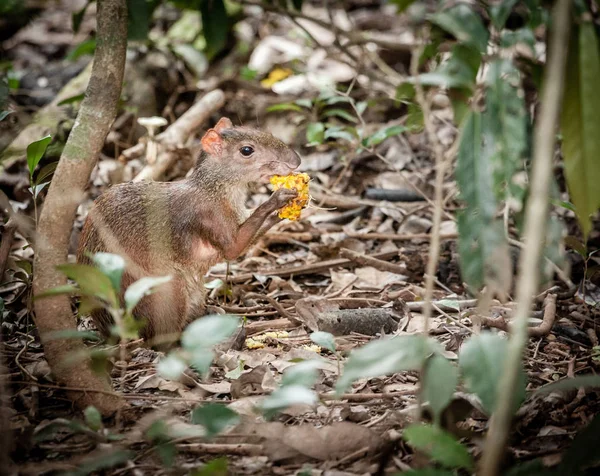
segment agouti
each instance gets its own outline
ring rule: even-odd
[[[178,334],[190,321],[205,314],[205,294],[203,278],[211,266],[223,260],[233,260],[243,253],[250,244],[280,220],[276,212],[297,196],[296,190],[280,188],[251,214],[244,206],[250,182],[266,183],[272,175],[288,175],[300,165],[300,158],[295,151],[270,134],[249,128],[233,126],[229,119],[223,118],[201,138],[202,149],[195,168],[189,177],[181,181],[126,183],[112,187],[97,199],[88,215],[81,234],[77,257],[79,263],[90,264],[89,253],[108,252],[121,255],[126,260],[126,269],[122,282],[122,292],[133,282],[145,276],[172,276],[172,280],[141,300],[134,310],[133,315],[146,323],[139,334],[146,339]],[[96,325],[104,335],[108,335],[113,321],[108,312],[99,309],[91,313]]]

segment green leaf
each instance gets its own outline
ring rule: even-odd
[[[317,331],[310,334],[310,339],[316,344],[320,346],[325,348],[333,353],[337,352],[336,351],[336,346],[334,337],[331,333],[321,331]]]
[[[576,212],[586,241],[591,229],[590,215],[596,212],[600,206],[600,164],[598,158],[600,147],[600,96],[597,92],[597,82],[600,75],[600,60],[597,37],[592,22],[584,22],[574,32],[571,39],[567,67],[566,81],[563,98],[561,124],[563,139],[562,147],[564,160],[564,170],[571,199],[576,208]]]
[[[96,431],[100,430],[103,426],[102,421],[102,417],[100,413],[96,408],[92,406],[88,406],[84,411],[84,416],[86,423],[92,430]]]
[[[226,457],[221,457],[210,461],[200,468],[192,470],[191,476],[227,476],[231,473],[228,472],[228,461]]]
[[[590,374],[588,375],[581,375],[571,378],[563,379],[540,387],[533,393],[538,394],[544,394],[557,391],[570,390],[581,388],[600,388],[600,375]]]
[[[97,268],[89,265],[75,264],[64,264],[56,267],[70,279],[76,282],[79,288],[80,292],[84,295],[97,297],[107,302],[112,308],[118,308],[118,299],[110,279]]]
[[[88,331],[81,331],[74,329],[67,329],[59,331],[54,331],[46,334],[45,337],[48,340],[55,340],[70,339],[75,340],[75,339],[95,341],[100,341],[101,339],[96,332]]]
[[[291,385],[287,386],[281,387],[272,393],[261,403],[260,407],[268,419],[279,411],[287,408],[293,405],[297,405],[301,404],[308,405],[313,405],[317,403],[318,399],[316,393],[303,386],[297,385]]]
[[[419,74],[418,81],[425,86],[437,86],[447,88],[466,88],[470,90],[474,88],[477,74],[481,61],[481,52],[470,47],[462,45],[455,45],[452,49],[450,57],[438,68],[434,72]],[[406,81],[410,83],[415,83],[415,78],[410,78]]]
[[[165,357],[160,360],[157,365],[157,371],[160,375],[166,379],[173,380],[178,380],[187,368],[187,364],[177,355],[172,353]]]
[[[160,444],[155,447],[155,448],[163,465],[169,468],[173,466],[174,464],[177,453],[177,448],[175,444],[171,441],[167,441]]]
[[[466,204],[466,208],[458,214],[459,248],[461,271],[464,281],[475,288],[479,288],[486,284],[493,284],[505,290],[510,284],[510,259],[502,224],[496,217],[497,207],[494,189],[493,171],[489,154],[482,153],[482,137],[485,133],[481,114],[472,112],[465,118],[460,139],[456,176],[460,191],[460,197]]]
[[[416,1],[414,0],[390,0],[390,4],[391,3],[397,6],[397,13],[401,13],[403,12],[411,5]]]
[[[499,384],[507,357],[507,341],[499,336],[488,332],[472,337],[462,346],[459,358],[459,365],[466,387],[480,398],[484,409],[491,415],[495,410]],[[515,411],[525,398],[526,377],[521,367],[517,390],[510,395],[513,399],[513,406]]]
[[[419,370],[426,359],[437,347],[432,341],[421,335],[404,335],[397,337],[371,342],[359,349],[352,352],[344,368],[344,372],[338,380],[336,387],[336,392],[341,395],[356,379],[367,378],[385,375],[407,370]]]
[[[313,105],[312,100],[306,98],[302,98],[295,101],[293,102],[299,106],[304,107],[302,108],[312,109]]]
[[[65,58],[69,61],[75,61],[79,58],[85,55],[93,55],[95,51],[96,45],[96,39],[91,39],[82,42],[75,47]]]
[[[148,37],[152,14],[148,0],[127,0],[128,16],[128,30],[127,32],[128,40],[137,41],[145,41]]]
[[[212,58],[226,46],[227,40],[231,26],[223,0],[205,0],[200,5],[200,10],[202,17],[203,30],[207,45],[207,57]]]
[[[290,103],[280,103],[282,104],[277,104],[270,106],[266,109],[267,112],[286,111],[291,111],[302,112],[302,108],[299,105]]]
[[[564,455],[555,474],[562,475],[589,474],[583,470],[597,465],[600,460],[600,455],[598,451],[598,447],[600,443],[600,415],[596,415],[590,423],[583,429],[579,431],[573,440],[569,448]]]
[[[207,375],[210,369],[211,364],[214,358],[214,354],[212,351],[205,348],[199,348],[192,351],[189,360],[192,367],[199,373],[203,376]]]
[[[166,283],[172,279],[171,276],[165,276],[161,277],[145,277],[136,281],[129,286],[125,292],[124,297],[127,312],[130,313],[142,298],[154,292],[157,287]]]
[[[206,404],[193,410],[191,417],[192,423],[202,425],[206,430],[208,439],[222,432],[229,426],[235,425],[240,422],[240,417],[236,412],[221,404]]]
[[[53,174],[58,164],[58,161],[47,164],[43,167],[42,168],[38,173],[35,180],[35,184],[39,184],[41,183],[51,175]]]
[[[425,453],[433,460],[445,467],[455,469],[464,468],[471,471],[474,467],[474,463],[472,458],[466,448],[462,445],[449,433],[436,426],[415,424],[409,426],[404,430],[403,437],[412,447]]]
[[[383,128],[376,132],[376,133],[365,139],[365,146],[370,147],[376,146],[382,142],[386,139],[400,134],[408,130],[408,128],[402,125],[396,125],[384,128]]]
[[[325,117],[330,117],[334,116],[339,117],[353,123],[357,123],[358,121],[355,117],[348,112],[342,109],[334,108],[335,109],[330,109],[323,113],[324,118]]]
[[[94,0],[88,0],[81,10],[72,13],[72,26],[74,33],[78,33],[80,28],[80,26],[86,11],[89,6],[93,1]]]
[[[125,267],[125,260],[120,256],[115,254],[99,252],[94,254],[92,257],[94,263],[110,280],[116,292],[120,292],[121,280]]]
[[[433,413],[435,422],[439,424],[441,415],[443,411],[450,402],[452,398],[458,382],[458,369],[453,365],[444,357],[440,355],[433,355],[428,361],[425,370],[424,376],[422,382],[423,399],[428,402]]]
[[[500,45],[504,48],[509,48],[514,46],[518,44],[523,44],[529,47],[531,53],[535,53],[535,47],[536,39],[534,34],[532,30],[528,28],[523,28],[513,31],[509,30],[503,31],[500,41]]]
[[[350,130],[355,130],[354,128],[350,129],[345,127],[332,126],[327,128],[324,135],[324,139],[342,139],[351,142],[355,139],[355,137]]]
[[[520,73],[509,60],[499,59],[490,63],[486,80],[486,108],[482,115],[483,137],[482,152],[493,169],[494,185],[494,191],[498,200],[507,199],[510,195],[515,200],[517,195],[510,193],[510,186],[515,172],[523,166],[523,158],[527,148],[527,116],[523,95],[520,90]]]
[[[48,186],[50,182],[44,182],[46,183],[37,184],[32,187],[29,188],[29,190],[32,194],[35,200],[47,185]]]
[[[0,111],[0,122],[4,120],[7,116],[13,113],[13,111],[3,110],[5,111]]]
[[[103,470],[107,470],[121,465],[133,459],[136,454],[132,451],[116,449],[108,452],[103,452],[99,455],[93,457],[82,462],[76,470],[62,473],[66,476],[86,476],[90,474],[102,474]]]
[[[28,167],[30,174],[31,179],[35,169],[42,158],[46,150],[52,139],[49,134],[41,139],[33,142],[28,145],[26,153]]]
[[[504,26],[509,16],[512,9],[517,2],[517,0],[502,0],[495,4],[491,5],[489,10],[492,22],[496,29],[501,30]]]
[[[307,360],[298,363],[293,366],[286,369],[282,377],[281,386],[302,386],[308,388],[312,387],[316,382],[318,375],[318,368],[320,364],[318,360]]]
[[[320,122],[315,123],[310,123],[307,128],[306,137],[308,142],[307,146],[312,146],[322,144],[324,140],[325,128],[324,124]]]
[[[63,100],[58,103],[58,106],[62,106],[76,102],[80,102],[84,99],[85,95],[86,94],[82,93],[67,98]]]
[[[480,17],[467,4],[461,3],[446,10],[440,11],[431,16],[431,21],[457,38],[460,42],[475,48],[482,53],[486,52],[487,45],[489,34]]]
[[[234,334],[241,322],[238,317],[227,315],[210,315],[196,320],[189,325],[183,332],[181,340],[183,348],[189,351],[197,349],[207,349],[225,340]]]
[[[424,468],[420,469],[416,469],[405,471],[401,473],[396,473],[396,476],[455,476],[455,473],[452,471],[434,468]]]

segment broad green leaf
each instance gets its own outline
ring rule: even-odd
[[[168,282],[172,279],[171,276],[165,276],[161,277],[145,277],[136,281],[129,286],[125,292],[124,297],[127,312],[130,313],[142,298],[154,292],[156,288]]]
[[[318,368],[320,364],[318,360],[306,360],[296,364],[293,366],[286,369],[282,377],[281,386],[302,386],[308,388],[315,384],[318,376]]]
[[[528,28],[522,28],[514,31],[510,30],[503,31],[500,41],[500,45],[505,48],[513,47],[518,44],[523,44],[529,47],[531,53],[535,53],[535,47],[536,39],[534,34],[532,30]]]
[[[501,0],[490,6],[489,10],[492,22],[492,23],[496,28],[497,30],[501,30],[504,26],[509,16],[512,9],[517,2],[517,0]]]
[[[236,412],[221,404],[211,404],[209,403],[197,408],[193,410],[191,417],[192,423],[202,425],[205,429],[207,433],[207,437],[210,438],[220,433],[228,427],[236,424],[240,421],[240,417]]]
[[[447,88],[466,88],[470,90],[474,88],[477,74],[481,61],[481,52],[468,46],[460,45],[455,45],[452,49],[451,56],[434,71],[429,73],[424,73],[418,76],[418,81],[425,86],[437,86]],[[407,80],[410,84],[415,82],[415,78],[411,78]]]
[[[509,60],[499,59],[490,63],[486,80],[486,108],[482,115],[482,127],[483,139],[482,152],[493,169],[494,189],[498,200],[506,199],[510,195],[515,199],[515,194],[510,194],[510,186],[515,172],[523,166],[522,160],[527,147],[527,115],[523,95],[520,90],[520,73]]]
[[[187,364],[178,356],[172,353],[165,357],[160,360],[157,365],[157,370],[160,375],[165,378],[171,380],[176,380],[180,378],[183,373],[187,368]]]
[[[38,173],[35,179],[35,184],[39,184],[41,183],[51,175],[53,174],[58,164],[58,161],[47,164],[43,167],[42,168]]]
[[[224,284],[223,280],[216,278],[204,284],[205,288],[210,290],[217,289],[224,285]]]
[[[567,66],[566,81],[563,98],[561,124],[563,139],[562,145],[565,175],[571,199],[576,208],[576,212],[583,232],[585,241],[591,230],[590,216],[600,208],[600,162],[598,154],[600,147],[600,96],[597,92],[597,83],[600,76],[600,60],[597,37],[592,22],[583,22],[574,32],[571,39]]]
[[[110,280],[116,292],[120,292],[121,280],[125,267],[125,260],[120,256],[115,254],[99,252],[94,254],[92,257],[94,263]]]
[[[88,331],[81,331],[74,329],[66,329],[64,330],[51,332],[45,335],[46,340],[77,339],[95,341],[100,341],[101,339],[96,332]]]
[[[84,411],[84,416],[86,423],[92,430],[97,431],[101,429],[103,425],[102,424],[102,417],[98,409],[92,406],[88,406]]]
[[[343,109],[333,108],[334,109],[329,109],[325,112],[323,114],[324,117],[330,117],[334,116],[339,117],[353,123],[357,123],[359,121],[353,115]]]
[[[272,393],[261,403],[260,407],[267,418],[269,418],[276,414],[278,411],[283,410],[293,405],[303,404],[306,405],[313,405],[317,403],[318,399],[316,393],[311,390],[299,385],[290,385],[288,386],[281,387]]]
[[[280,103],[282,104],[278,104],[270,106],[266,109],[267,112],[286,111],[292,111],[301,112],[303,108],[296,104],[288,103]]]
[[[133,451],[122,450],[117,447],[113,450],[99,454],[83,461],[78,465],[77,469],[72,471],[62,473],[66,476],[86,476],[90,474],[103,474],[105,469],[106,470],[122,465],[134,458],[135,454]]]
[[[397,473],[393,476],[455,476],[455,472],[448,470],[433,468],[424,468],[420,469],[416,469],[405,471],[401,473]]]
[[[77,102],[81,102],[84,98],[86,94],[82,93],[67,98],[63,100],[58,103],[58,106],[62,106]]]
[[[127,32],[128,40],[137,41],[144,41],[147,39],[151,20],[152,13],[150,7],[150,3],[146,0],[127,0],[128,16],[128,30]]]
[[[95,51],[96,45],[96,39],[91,39],[82,42],[79,44],[67,55],[66,59],[70,61],[75,61],[79,58],[85,55],[93,55]]]
[[[80,26],[86,11],[89,6],[93,1],[94,0],[88,0],[85,4],[81,10],[72,13],[72,25],[73,31],[74,33],[78,33],[80,28]]]
[[[600,388],[600,375],[590,374],[588,375],[581,375],[571,378],[563,379],[540,387],[533,393],[538,394],[543,394],[557,391],[578,389],[579,388]]]
[[[452,399],[455,390],[458,383],[458,369],[444,357],[440,355],[434,354],[427,362],[424,375],[422,379],[423,399],[428,402],[433,413],[435,422],[439,424],[441,415],[443,411]]]
[[[42,299],[48,297],[62,295],[73,295],[77,294],[79,290],[77,287],[70,284],[66,284],[68,285],[63,285],[52,288],[45,291],[36,295],[34,299]]]
[[[89,265],[75,264],[64,264],[57,266],[58,270],[77,283],[80,291],[83,295],[91,296],[95,296],[107,302],[112,308],[118,308],[118,299],[110,279],[97,268]]]
[[[311,109],[313,106],[312,100],[303,98],[294,101],[295,104],[304,108]]]
[[[163,465],[169,468],[174,465],[177,452],[177,448],[175,444],[170,441],[166,441],[166,442],[158,444],[155,448]]]
[[[321,331],[317,331],[310,334],[310,339],[316,344],[320,346],[325,348],[333,353],[337,352],[336,351],[336,346],[334,337],[331,333]]]
[[[482,152],[482,138],[485,133],[481,114],[472,112],[465,118],[460,139],[456,176],[460,191],[460,198],[466,203],[466,207],[458,216],[460,262],[463,279],[474,288],[480,288],[485,284],[494,284],[502,289],[506,289],[510,285],[511,271],[507,245],[501,222],[496,219],[497,206],[494,191],[493,170],[489,154]]]
[[[191,471],[191,476],[227,476],[230,474],[228,470],[228,461],[226,457],[221,457],[210,461],[200,468],[195,469]]]
[[[485,410],[490,415],[494,412],[498,395],[498,387],[502,374],[507,356],[508,342],[499,336],[488,332],[472,337],[462,346],[459,357],[459,365],[465,384],[469,391],[475,393],[480,399]],[[525,398],[526,377],[521,367],[517,390],[510,395],[512,399],[515,411]]]
[[[592,421],[583,429],[579,431],[573,440],[569,448],[563,456],[558,468],[555,474],[564,475],[589,474],[583,470],[597,465],[600,460],[600,455],[598,451],[598,446],[600,443],[600,415],[596,414]]]
[[[478,14],[473,11],[467,4],[461,3],[448,9],[436,13],[431,16],[431,21],[457,38],[460,42],[475,48],[482,53],[486,52],[489,33]]]
[[[191,355],[189,359],[190,365],[200,374],[204,377],[209,373],[210,367],[215,356],[213,352],[207,348],[199,347],[191,352]]]
[[[414,424],[409,426],[404,430],[403,437],[409,445],[425,453],[433,460],[445,467],[455,469],[463,468],[471,471],[474,467],[473,459],[465,447],[449,433],[437,426],[429,425]]]
[[[416,1],[414,0],[390,0],[390,4],[391,3],[397,6],[397,13],[401,13],[403,12],[411,5]]]
[[[36,184],[28,189],[32,194],[35,200],[36,199],[37,199],[39,195],[43,190],[47,186],[48,186],[50,182],[44,182],[46,183]]]
[[[240,323],[239,318],[227,315],[210,315],[196,320],[189,325],[184,331],[181,339],[182,345],[186,350],[205,349],[209,348],[229,338],[236,330]]]
[[[13,113],[13,111],[3,110],[5,111],[0,111],[0,122],[4,120],[7,116]],[[0,97],[1,99],[1,95]]]
[[[207,46],[207,56],[211,59],[225,47],[231,26],[223,0],[213,0],[209,1],[203,1],[200,5],[200,10],[202,17],[203,28]]]
[[[320,122],[315,123],[310,123],[307,128],[306,134],[306,138],[309,143],[306,145],[312,146],[322,144],[324,140],[325,128],[324,124]]]
[[[30,177],[32,178],[35,169],[42,158],[46,150],[52,139],[50,135],[48,135],[40,139],[29,144],[26,151],[27,161]]]
[[[336,385],[336,392],[341,395],[356,379],[381,376],[407,370],[417,370],[421,368],[425,360],[436,348],[435,343],[421,335],[404,335],[396,337],[371,342],[359,349],[352,352]]]
[[[355,131],[355,128],[351,128],[343,127],[333,126],[327,128],[324,135],[324,139],[342,139],[351,142],[355,139],[355,135],[350,131]]]
[[[378,145],[386,139],[390,137],[398,135],[408,130],[408,128],[402,125],[396,125],[381,129],[374,134],[369,137],[365,140],[365,145],[368,147],[372,147]]]

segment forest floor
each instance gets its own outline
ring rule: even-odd
[[[230,474],[293,474],[303,468],[317,474],[373,474],[382,469],[389,474],[422,464],[411,448],[391,436],[414,418],[418,387],[417,371],[361,380],[339,399],[331,398],[338,372],[336,355],[311,343],[308,323],[313,316],[304,299],[315,296],[351,313],[359,308],[369,310],[359,319],[353,318],[349,332],[335,337],[342,360],[349,352],[378,337],[392,318],[395,334],[417,333],[423,329],[424,280],[432,221],[434,164],[425,134],[419,131],[390,136],[368,151],[336,139],[307,147],[307,124],[324,114],[341,125],[360,124],[372,132],[409,123],[412,112],[377,88],[369,89],[350,67],[328,57],[311,72],[334,76],[356,102],[368,104],[363,113],[327,96],[309,106],[276,106],[318,96],[312,88],[275,92],[245,68],[249,62],[266,74],[295,58],[310,63],[306,51],[295,52],[288,35],[290,23],[275,21],[247,46],[237,48],[208,67],[189,55],[172,53],[184,44],[173,25],[177,10],[165,9],[153,35],[166,39],[159,49],[133,45],[128,59],[123,103],[91,180],[88,197],[79,209],[71,244],[72,255],[88,207],[109,185],[134,178],[144,166],[143,159],[122,160],[122,152],[135,145],[145,132],[136,122],[137,117],[160,116],[171,122],[205,94],[219,87],[226,94],[225,106],[211,117],[206,129],[224,115],[234,122],[268,130],[297,149],[303,158],[301,170],[311,175],[311,205],[297,222],[281,222],[236,262],[215,266],[208,277],[210,303],[247,320],[244,338],[258,338],[258,343],[243,339],[220,354],[206,380],[191,372],[181,381],[164,380],[155,369],[161,354],[141,346],[130,346],[130,360],[113,365],[113,388],[125,396],[131,407],[96,432],[85,426],[64,391],[53,382],[32,319],[31,279],[33,251],[25,237],[17,233],[0,291],[4,364],[9,378],[14,459],[23,474],[98,469],[126,445],[136,453],[125,465],[104,474],[162,474],[171,471],[163,465],[170,454],[140,437],[157,416],[171,425],[190,426],[190,413],[199,403],[222,402],[250,420],[238,433],[202,443],[182,437],[175,441],[174,467],[183,472],[220,457],[227,457]],[[11,91],[11,114],[0,123],[0,147],[4,148],[92,59],[82,44],[94,27],[94,7],[88,9],[77,35],[72,34],[71,15],[86,2],[62,1],[39,12],[29,24],[1,39],[5,59],[20,76],[19,88]],[[588,282],[581,286],[584,263],[571,252],[572,280],[579,288],[570,294],[559,280],[546,285],[558,298],[555,316],[543,316],[543,293],[536,302],[531,325],[551,324],[551,330],[530,338],[524,358],[528,392],[565,377],[598,369],[596,326],[598,287]],[[570,446],[574,434],[588,423],[600,407],[595,391],[580,391],[529,397],[515,418],[507,463],[545,456],[550,462]],[[441,256],[436,279],[434,316],[429,323],[430,333],[444,346],[446,358],[458,359],[462,342],[476,331],[471,318],[478,314],[476,302],[461,280],[457,252],[456,212],[460,207],[451,170],[446,174]],[[318,354],[323,360],[315,388],[323,398],[316,406],[293,405],[270,423],[254,424],[254,405],[274,389],[291,360],[310,358]],[[468,441],[474,457],[479,455],[488,420],[474,396],[458,391],[444,418]],[[26,160],[4,156],[0,186],[17,212],[34,216]],[[438,94],[432,104],[437,137],[447,150],[455,148],[458,133],[447,96]],[[410,35],[400,20],[393,22],[382,8],[355,8],[350,15],[363,27]],[[58,159],[61,141],[73,122],[77,103],[67,101],[53,126],[55,140],[41,166]],[[510,297],[504,303],[494,301],[482,320],[485,327],[504,334],[513,303]],[[271,194],[266,186],[256,186],[247,205],[254,208]],[[167,172],[167,179],[183,177],[191,164],[183,160]],[[409,65],[406,53],[396,51],[388,63]],[[381,308],[387,313],[379,329],[364,322],[380,317]],[[248,29],[258,29],[258,18],[246,21]],[[194,68],[204,73],[199,82],[190,71]],[[91,329],[92,323],[84,318],[79,329]],[[35,129],[24,143],[40,139]],[[326,31],[313,31],[326,41]],[[37,201],[43,207],[43,191]]]

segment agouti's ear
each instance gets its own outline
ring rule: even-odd
[[[215,130],[220,133],[222,130],[226,129],[230,129],[234,127],[230,119],[225,117],[222,117],[217,123],[214,127]]]
[[[201,139],[201,143],[203,148],[208,154],[216,156],[220,156],[223,150],[223,140],[220,134],[214,129],[209,129]]]

